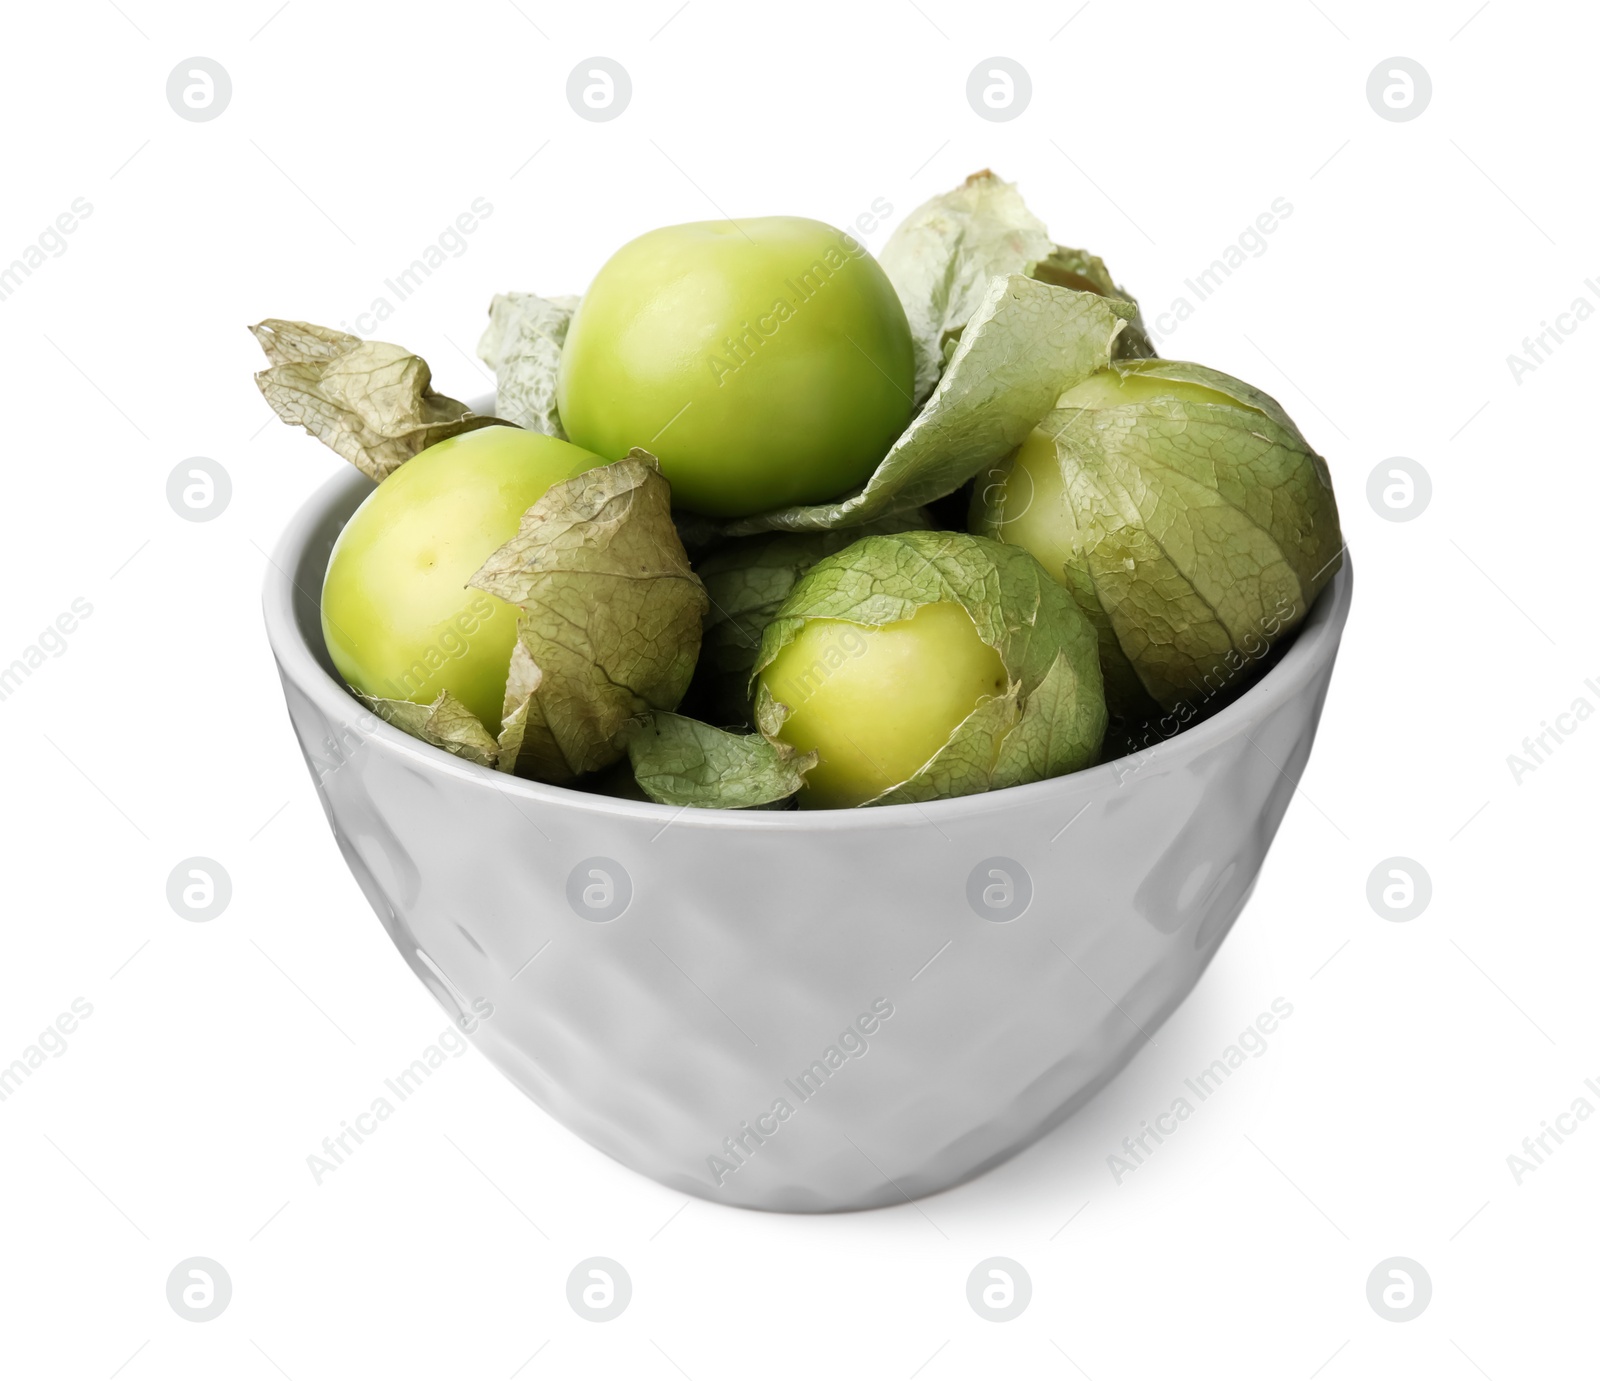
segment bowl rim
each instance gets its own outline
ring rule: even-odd
[[[330,478],[305,500],[290,519],[269,557],[261,598],[268,641],[283,677],[333,721],[424,769],[533,803],[597,817],[726,829],[808,833],[831,830],[894,829],[1016,809],[1056,808],[1118,790],[1127,772],[1127,756],[1043,781],[948,799],[856,809],[800,811],[725,810],[644,802],[536,782],[470,763],[407,734],[375,716],[323,667],[300,629],[294,606],[298,588],[296,579],[311,542],[331,511],[371,481],[352,468]],[[1316,599],[1288,649],[1257,682],[1209,718],[1146,749],[1134,774],[1171,771],[1249,728],[1300,692],[1334,660],[1351,604],[1353,581],[1349,549],[1345,546],[1341,568]]]

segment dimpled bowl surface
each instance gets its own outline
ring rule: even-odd
[[[334,537],[371,485],[354,472],[327,483],[291,522],[268,573],[264,611],[291,718],[343,857],[407,964],[509,1079],[559,1121],[616,1160],[675,1189],[726,1204],[786,1212],[866,1209],[945,1189],[1004,1160],[1062,1121],[1114,1075],[1189,993],[1243,906],[1308,758],[1351,596],[1348,560],[1283,656],[1251,690],[1210,719],[1143,754],[1042,783],[949,801],[848,811],[788,812],[682,810],[545,786],[474,767],[375,720],[335,677],[321,639],[317,597]]]

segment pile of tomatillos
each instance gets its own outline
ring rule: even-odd
[[[780,217],[667,226],[623,245],[581,297],[496,296],[478,351],[497,377],[495,417],[433,391],[428,364],[399,347],[300,322],[270,319],[252,328],[270,362],[256,382],[281,419],[303,427],[377,482],[335,543],[322,592],[322,628],[333,665],[367,706],[400,729],[472,763],[544,782],[688,807],[832,807],[919,802],[1038,781],[1149,747],[1212,712],[1256,677],[1340,566],[1342,542],[1328,469],[1274,398],[1217,370],[1157,358],[1133,300],[1093,254],[1056,245],[1011,185],[984,171],[911,213],[874,258],[850,236],[811,219]]]

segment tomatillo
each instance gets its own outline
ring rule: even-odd
[[[869,627],[835,619],[809,619],[760,674],[760,684],[789,710],[781,729],[782,740],[801,752],[817,751],[818,764],[808,772],[798,800],[803,807],[843,808],[861,805],[911,777],[945,745],[952,732],[986,698],[1005,695],[1009,681],[1000,654],[983,640],[970,615],[958,603],[942,602],[925,604],[906,620]]]
[[[557,402],[562,426],[574,443],[614,460],[638,445],[656,454],[677,506],[720,518],[837,498],[863,483],[908,423],[912,414],[913,358],[911,335],[902,304],[885,273],[858,241],[824,223],[795,216],[701,222],[657,229],[626,244],[602,267],[570,321],[557,379]]]
[[[1106,715],[1094,629],[1068,593],[1025,550],[966,533],[914,530],[869,536],[820,561],[795,584],[764,631],[754,666],[756,725],[767,741],[817,756],[797,794],[801,805],[836,807],[917,803],[1017,785],[1077,770],[1094,760],[1106,728]]]
[[[466,584],[487,558],[516,534],[522,515],[553,485],[603,463],[601,457],[553,437],[505,426],[492,426],[453,437],[426,448],[390,475],[356,510],[335,543],[324,583],[321,608],[324,639],[337,670],[354,689],[370,696],[429,704],[446,690],[464,703],[494,735],[500,730],[508,669],[519,617],[517,606]]]
[[[991,470],[974,490],[969,519],[970,529],[1031,551],[1058,582],[1068,583],[1067,571],[1075,557],[1079,535],[1072,520],[1054,432],[1034,428],[1008,463]],[[1238,407],[1238,402],[1216,389],[1189,381],[1165,379],[1156,375],[1107,369],[1088,377],[1059,397],[1058,408],[1098,411],[1128,406],[1169,402]],[[1006,503],[992,502],[1005,492]]]
[[[1119,361],[1068,389],[1009,459],[988,472],[973,489],[970,529],[1029,551],[1069,591],[1096,628],[1111,712],[1126,723],[1154,722],[1154,710],[1206,713],[1251,678],[1275,645],[1299,623],[1342,562],[1342,538],[1328,467],[1275,400],[1244,382],[1195,363],[1152,359]]]

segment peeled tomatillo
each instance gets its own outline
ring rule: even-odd
[[[574,443],[614,460],[638,445],[657,455],[677,506],[717,517],[745,516],[785,505],[815,503],[841,496],[863,483],[907,424],[912,412],[913,360],[910,330],[897,293],[876,261],[850,236],[818,221],[792,216],[699,223],[657,229],[626,244],[602,267],[571,319],[557,378],[557,400],[562,426]]]
[[[788,709],[780,737],[801,752],[817,751],[819,759],[798,796],[801,806],[835,808],[858,806],[911,777],[941,749],[957,726],[987,697],[1005,695],[1009,680],[999,652],[982,640],[971,616],[957,603],[923,604],[909,619],[872,627],[823,617],[809,620],[760,674],[760,684]]]
[[[598,456],[550,436],[496,425],[455,436],[423,450],[383,481],[350,518],[334,546],[322,592],[322,624],[326,644],[338,671],[353,688],[370,696],[429,704],[447,689],[477,715],[492,735],[500,730],[506,681],[519,613],[514,605],[466,584],[490,555],[515,535],[522,515],[554,485],[605,462]]]

